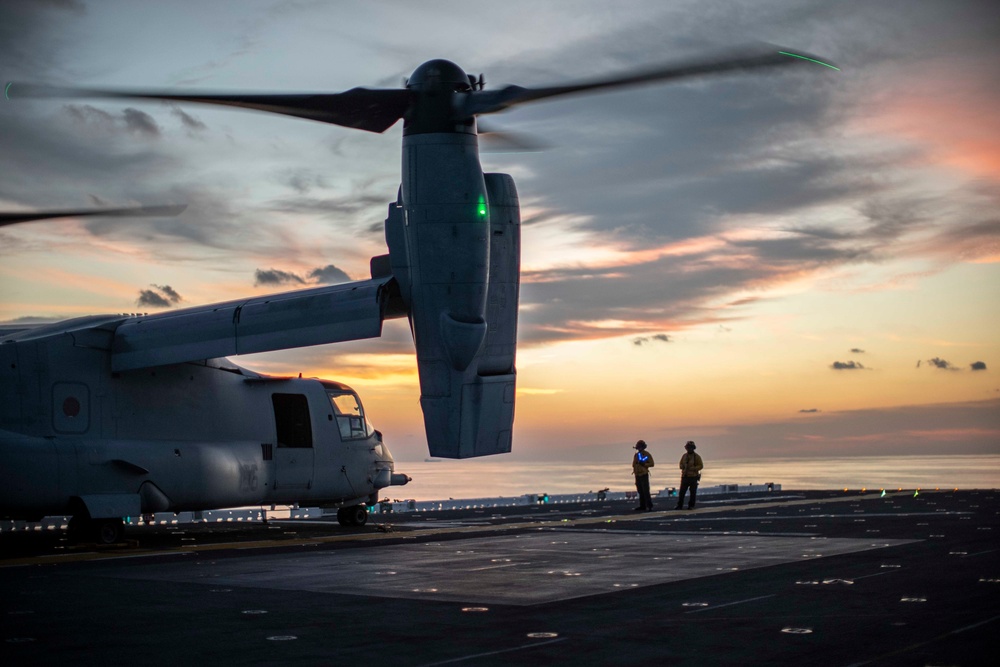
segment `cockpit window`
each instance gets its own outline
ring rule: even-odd
[[[335,414],[342,440],[361,439],[369,437],[374,430],[365,417],[363,409],[356,394],[327,391]]]

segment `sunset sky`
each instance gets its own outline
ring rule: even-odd
[[[357,86],[396,87],[423,61],[443,57],[486,79],[487,87],[547,85],[586,79],[766,42],[819,54],[840,66],[735,75],[536,103],[490,117],[489,126],[538,137],[551,148],[543,152],[482,154],[483,169],[513,174],[520,193],[523,249],[514,459],[615,458],[641,437],[656,451],[676,451],[691,438],[708,457],[1000,452],[1000,17],[993,2],[899,0],[827,2],[754,1],[394,2],[252,1],[248,2],[15,1],[0,5],[0,80],[101,87],[278,92],[337,92]],[[386,252],[381,222],[399,184],[401,123],[380,135],[279,116],[195,105],[45,99],[0,101],[0,208],[7,210],[187,203],[179,218],[60,220],[0,229],[0,321],[49,320],[103,312],[151,312],[366,277],[369,257]],[[398,459],[426,457],[412,342],[404,320],[387,322],[382,339],[233,358],[258,372],[326,377],[354,386]]]

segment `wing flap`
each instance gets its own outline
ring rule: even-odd
[[[173,311],[126,321],[116,330],[112,350],[112,371],[120,371],[234,355],[254,353],[376,337],[381,335],[385,286],[392,278],[381,278]]]

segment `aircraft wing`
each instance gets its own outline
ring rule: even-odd
[[[168,364],[376,337],[380,336],[383,318],[403,316],[390,307],[396,284],[390,276],[373,279],[202,306],[155,314],[125,321],[115,331],[112,349],[112,371],[122,371]]]

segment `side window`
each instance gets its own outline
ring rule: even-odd
[[[368,437],[371,433],[370,425],[365,418],[363,409],[356,395],[352,393],[344,393],[328,392],[332,407],[335,413],[342,440],[361,439]]]
[[[312,448],[312,443],[311,425],[307,399],[305,395],[297,394],[282,394],[276,393],[271,396],[274,409],[277,435],[277,448]]]

